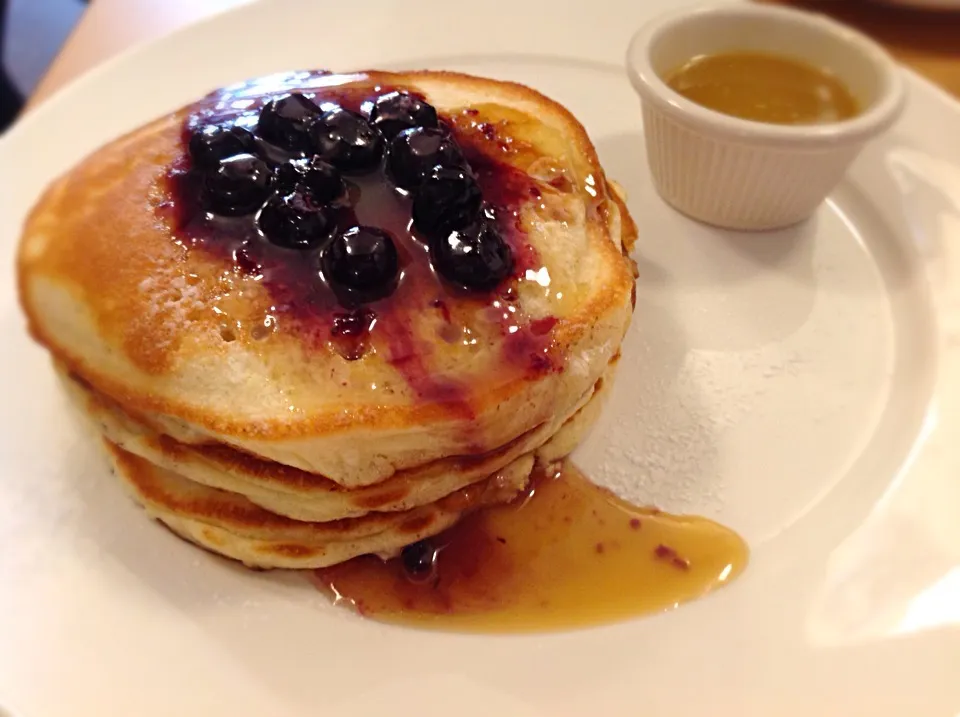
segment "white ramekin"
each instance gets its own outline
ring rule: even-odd
[[[904,105],[904,85],[898,66],[882,48],[865,36],[822,15],[781,7],[740,3],[676,11],[661,17],[636,32],[627,51],[627,72],[641,100],[648,160],[656,189],[669,204],[695,219],[731,229],[762,230],[786,226],[807,218],[836,185],[865,143],[886,129],[897,119]],[[776,53],[829,68],[852,91],[863,111],[849,120],[819,125],[777,125],[735,118],[700,106],[670,89],[661,77],[696,56],[731,51],[758,51]]]

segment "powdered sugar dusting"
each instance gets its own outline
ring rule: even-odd
[[[140,282],[138,287],[142,295],[148,300],[147,318],[157,322],[158,334],[162,336],[168,336],[183,328],[191,322],[191,318],[204,308],[202,292],[197,282],[191,282],[187,275],[169,270],[165,271],[161,270]]]
[[[890,306],[877,268],[861,242],[840,240],[842,228],[834,227],[830,242],[818,239],[837,218],[825,213],[817,233],[813,225],[798,230],[789,245],[775,252],[755,238],[725,244],[714,236],[651,245],[641,264],[635,318],[622,347],[622,358],[603,415],[573,457],[587,475],[629,501],[674,513],[706,515],[728,524],[750,540],[767,539],[804,514],[844,477],[871,437],[887,401],[894,354]],[[777,271],[760,270],[764,263],[777,263]]]
[[[774,355],[763,356],[763,352],[728,355],[711,351],[689,353],[676,377],[667,378],[651,373],[634,388],[640,396],[637,408],[628,419],[621,417],[604,427],[605,446],[601,463],[592,473],[594,480],[633,502],[679,513],[700,512],[715,515],[721,512],[725,503],[724,479],[717,448],[731,429],[753,410],[756,401],[766,393],[770,382],[800,375],[805,361],[797,352],[766,352]],[[732,384],[725,376],[739,377]]]

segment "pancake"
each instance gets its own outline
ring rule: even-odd
[[[28,216],[18,256],[18,288],[31,333],[73,374],[157,432],[183,444],[222,446],[322,477],[349,490],[381,484],[392,476],[452,457],[487,455],[545,425],[557,428],[603,375],[618,350],[631,317],[634,265],[626,255],[636,234],[623,202],[605,176],[586,131],[564,107],[522,85],[442,72],[350,74],[299,73],[272,77],[228,88],[139,128],[100,149],[50,186]],[[342,310],[322,285],[304,287],[300,268],[273,272],[271,248],[253,264],[235,243],[190,232],[185,133],[206,122],[248,121],[267,98],[298,87],[322,100],[353,108],[391,88],[416,93],[435,106],[468,159],[513,258],[511,275],[491,290],[474,294],[452,289],[430,270],[416,240],[396,231],[405,274],[391,297],[369,304],[370,313]],[[360,180],[356,217],[373,223],[400,199]],[[361,322],[363,337],[345,350],[336,327]]]
[[[524,456],[494,475],[433,504],[398,513],[376,513],[358,518],[326,522],[296,521],[267,511],[239,495],[201,485],[158,467],[105,441],[108,454],[118,475],[134,497],[151,516],[161,521],[179,535],[214,552],[258,568],[312,568],[328,566],[368,553],[391,557],[407,545],[440,532],[449,527],[464,513],[490,504],[507,502],[523,488],[533,464],[533,456]]]
[[[628,255],[637,233],[618,188],[606,178],[584,128],[563,107],[525,86],[446,72],[344,74],[307,72],[272,76],[230,86],[134,130],[93,153],[46,189],[28,217],[17,257],[17,285],[30,332],[50,353],[69,395],[100,433],[119,477],[145,510],[187,540],[256,568],[317,568],[369,553],[386,557],[446,529],[468,512],[512,500],[531,477],[571,452],[599,414],[633,312],[635,265]]]
[[[368,514],[362,517],[326,522],[297,521],[268,511],[238,494],[196,483],[124,450],[109,441],[104,442],[115,471],[135,499],[148,513],[181,537],[213,552],[255,568],[309,569],[329,566],[365,554],[375,554],[384,558],[395,557],[405,546],[437,534],[450,527],[466,513],[491,505],[509,502],[525,487],[533,471],[567,455],[589,429],[599,414],[600,400],[591,400],[579,411],[539,450],[519,457],[496,473],[428,505],[401,512]]]
[[[222,444],[188,445],[161,434],[126,414],[121,407],[76,379],[61,372],[60,377],[74,403],[111,443],[156,465],[200,484],[240,494],[267,510],[298,520],[327,521],[359,516],[373,511],[384,512],[402,511],[433,502],[475,482],[480,481],[555,437],[560,427],[572,420],[587,404],[601,401],[597,388],[604,384],[602,379],[579,401],[573,414],[543,425],[490,453],[479,456],[447,457],[420,468],[399,472],[382,483],[349,490],[321,476],[248,455]]]

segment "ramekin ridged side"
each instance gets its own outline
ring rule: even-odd
[[[768,230],[799,222],[810,215],[842,178],[848,166],[860,150],[860,146],[841,146],[818,151],[772,148],[700,132],[677,121],[653,105],[644,104],[642,112],[647,155],[654,186],[663,199],[680,212],[700,221],[736,230]]]
[[[737,230],[769,230],[796,223],[809,216],[840,181],[848,167],[868,141],[889,128],[900,115],[906,98],[900,69],[886,51],[869,38],[825,16],[791,8],[742,2],[677,10],[655,19],[636,32],[627,51],[627,74],[641,101],[647,156],[654,186],[663,198],[677,210],[703,222]],[[752,51],[776,53],[829,68],[851,90],[863,110],[853,118],[824,124],[784,125],[747,120],[711,110],[675,92],[664,79],[670,71],[697,56],[734,51]]]

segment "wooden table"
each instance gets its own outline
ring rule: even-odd
[[[252,0],[92,0],[91,5],[30,99],[29,106],[36,105],[65,83],[99,63],[134,44],[156,38],[174,29],[226,9],[244,4]],[[928,12],[881,5],[867,0],[760,0],[766,2],[816,9],[826,12],[861,29],[884,44],[898,59],[960,98],[960,12]]]
[[[901,62],[942,87],[955,97],[960,98],[960,11],[927,11],[882,4],[869,0],[760,0],[772,4],[786,5],[824,12],[859,29],[881,43]]]

